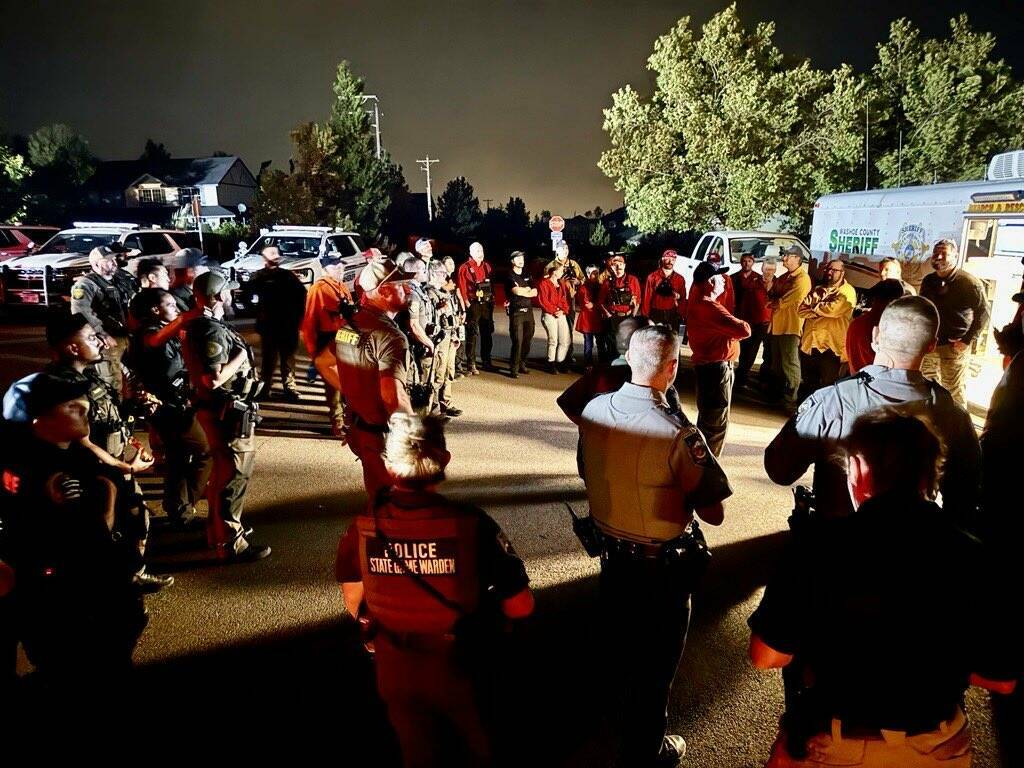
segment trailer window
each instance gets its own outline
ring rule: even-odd
[[[988,258],[992,251],[992,236],[994,229],[994,221],[990,219],[975,219],[968,222],[965,243],[965,250],[964,257],[966,261],[977,258]]]
[[[995,256],[1004,256],[1019,257],[1024,256],[1024,222],[1018,223],[1008,223],[1000,222],[996,235],[995,250]]]

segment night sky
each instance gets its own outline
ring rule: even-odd
[[[241,155],[255,173],[263,159],[287,168],[290,129],[301,121],[322,119],[329,110],[332,75],[339,60],[347,59],[381,100],[383,139],[414,190],[422,190],[424,177],[415,160],[427,154],[442,160],[433,167],[435,196],[450,177],[466,175],[482,200],[522,196],[533,213],[545,208],[567,215],[599,205],[608,210],[622,201],[595,165],[605,145],[601,112],[614,90],[629,82],[646,91],[651,79],[644,66],[656,38],[687,13],[699,25],[726,4],[691,2],[507,2],[489,1],[413,3],[292,0],[285,2],[5,2],[0,45],[0,129],[23,134],[49,122],[67,122],[89,139],[93,151],[105,160],[137,158],[148,136],[165,144],[174,156],[197,156],[220,150]],[[907,15],[928,35],[944,34],[948,17],[969,7],[974,27],[999,33],[998,52],[1024,76],[1024,47],[1011,44],[1024,38],[1024,2],[804,2],[800,0],[757,0],[738,4],[745,26],[774,19],[777,44],[786,52],[808,57],[819,67],[832,67],[844,61],[865,69],[893,18]]]

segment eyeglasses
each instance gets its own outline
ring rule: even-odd
[[[826,270],[826,272],[834,274],[840,274],[844,272],[845,270],[841,268],[830,268]]]

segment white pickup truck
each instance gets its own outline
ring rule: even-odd
[[[795,236],[787,234],[756,231],[716,231],[706,233],[701,237],[690,256],[677,255],[674,270],[685,278],[688,287],[693,285],[693,273],[700,262],[708,260],[710,254],[715,253],[719,255],[721,264],[729,268],[729,274],[740,271],[740,258],[743,253],[751,253],[754,258],[756,271],[760,272],[762,263],[767,259],[775,259],[778,263],[777,274],[782,274],[785,270],[781,263],[781,256],[784,250],[794,245],[802,251],[805,261],[809,260],[810,252],[804,243]]]
[[[322,255],[334,252],[341,254],[344,271],[343,280],[351,291],[360,271],[366,266],[365,245],[359,234],[329,227],[282,225],[276,225],[267,230],[261,230],[260,236],[251,247],[246,248],[245,243],[240,243],[240,253],[233,259],[224,263],[223,267],[242,285],[234,294],[234,304],[236,309],[243,311],[251,309],[248,303],[258,301],[258,297],[250,295],[245,285],[264,265],[261,253],[265,247],[276,246],[282,254],[281,267],[295,273],[304,285],[309,286],[323,275],[323,270],[319,260]]]

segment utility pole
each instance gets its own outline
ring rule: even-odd
[[[434,163],[440,162],[438,159],[431,159],[428,154],[424,160],[417,160],[417,163],[421,165],[426,174],[426,186],[427,198],[428,220],[433,221],[433,209],[431,185],[431,175],[430,166]]]
[[[491,202],[494,200],[491,198],[485,198],[484,201],[486,206],[485,210],[489,210],[491,207]]]
[[[869,157],[870,149],[869,105],[869,99],[866,97],[865,104],[865,190],[869,190],[869,175],[870,161]]]
[[[372,114],[373,120],[373,125],[375,133],[376,151],[376,158],[380,160],[382,152],[380,125],[379,101],[377,95],[362,95],[363,101],[372,100],[373,104],[373,110]]]

